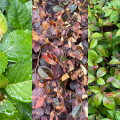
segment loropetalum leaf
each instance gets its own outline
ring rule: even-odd
[[[113,59],[108,63],[110,64],[114,64],[112,65],[119,64],[120,64],[120,61],[117,59]]]
[[[5,71],[6,66],[7,68],[8,61],[6,60],[8,60],[5,54],[0,52],[0,74]]]
[[[104,96],[103,99],[103,105],[108,108],[112,110],[115,110],[115,103],[114,98],[110,97],[108,97]]]
[[[111,82],[114,87],[116,88],[120,88],[120,80],[116,79],[115,80]]]
[[[5,34],[7,30],[7,23],[6,19],[1,10],[0,11],[0,42],[4,33]]]
[[[30,57],[29,59],[27,59],[23,61],[17,63],[8,69],[7,74],[6,72],[6,77],[9,81],[8,85],[5,88],[6,91],[9,95],[10,96],[14,99],[21,102],[28,103],[32,101],[32,79],[31,81],[32,77],[31,79],[32,68],[31,70],[32,66],[32,62]]]
[[[31,56],[32,52],[32,47],[31,49],[32,44],[31,39],[32,39],[32,35],[30,34],[33,34],[29,31],[20,30],[17,30],[13,31],[5,35],[1,43],[0,50],[0,52],[3,52],[7,57],[9,61],[13,62],[17,62],[27,58]]]
[[[97,83],[100,85],[104,85],[105,83],[104,79],[102,78],[97,78]]]
[[[43,79],[48,80],[53,80],[53,74],[51,70],[52,69],[50,69],[47,67],[43,66],[39,66],[38,71],[39,74]]]
[[[91,91],[95,93],[98,93],[102,90],[98,87],[94,86],[90,86]]]
[[[88,84],[94,81],[95,81],[95,77],[91,74],[88,74]]]
[[[98,69],[97,72],[97,77],[100,78],[98,77],[103,77],[106,73],[106,71],[104,67],[102,67]]]
[[[117,96],[115,97],[115,101],[116,105],[120,105],[120,92],[117,92]]]
[[[9,22],[13,27],[13,28],[17,29],[21,29],[25,26],[28,21],[29,23],[29,20],[31,16],[31,14],[28,10],[25,5],[17,1],[14,1],[9,7],[7,13],[7,17]]]
[[[8,84],[8,79],[5,78],[4,75],[0,75],[0,89],[4,87]]]
[[[57,57],[53,54],[47,53],[42,53],[42,58],[47,62],[52,65],[56,65],[58,60],[57,61]]]
[[[117,32],[116,36],[120,36],[120,28]]]

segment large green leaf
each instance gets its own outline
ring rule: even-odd
[[[112,97],[108,97],[104,96],[103,99],[103,105],[107,108],[112,109],[110,110],[115,110],[115,102],[113,98]]]
[[[12,26],[16,29],[22,29],[24,25],[28,22],[29,22],[30,17],[31,19],[31,14],[28,10],[25,5],[17,1],[14,1],[9,7],[7,12],[7,16],[8,20]]]
[[[6,8],[9,4],[7,0],[0,0],[0,9],[6,10]]]
[[[5,67],[6,68],[8,63],[7,58],[5,54],[0,52],[0,74],[5,71]],[[1,47],[1,46],[0,45],[0,47]]]
[[[31,48],[32,44],[32,32],[28,31],[20,30],[16,30],[12,32],[5,35],[3,38],[2,43],[1,41],[0,52],[1,52],[5,53],[9,61],[18,62],[16,61],[21,61],[23,59],[30,57],[32,53],[32,46]]]
[[[16,120],[18,117],[18,112],[12,103],[8,100],[2,105],[0,105],[0,119],[3,120]]]
[[[31,102],[32,100],[32,82],[31,78],[32,72],[32,63],[31,58],[29,59],[23,60],[23,61],[16,64],[9,68],[9,69],[6,74],[6,78],[8,78],[9,82],[9,83],[5,88],[7,92],[12,98],[22,102]]]

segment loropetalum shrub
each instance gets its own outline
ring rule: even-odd
[[[31,58],[32,52],[32,47],[31,49],[32,44],[31,39],[32,41],[32,30],[31,32],[32,26],[32,18],[31,13],[32,5],[32,1],[24,0],[0,0],[0,120],[6,120],[10,119],[11,120],[31,120],[32,118],[32,110],[31,106],[32,98],[32,62]]]
[[[89,107],[89,120],[120,120],[120,68],[120,16],[120,1],[118,0],[108,1],[110,0],[90,0],[89,2],[90,4],[88,8],[89,21],[88,26],[88,40],[89,44],[88,57],[88,80],[89,86],[88,84],[89,90],[89,101],[88,99]]]

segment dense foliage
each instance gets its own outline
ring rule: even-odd
[[[88,27],[88,40],[89,44],[88,57],[88,80],[89,86],[88,84],[89,90],[89,101],[88,99],[89,107],[89,115],[88,119],[91,120],[120,120],[120,1],[118,0],[89,0],[90,6],[89,4],[88,11],[89,20]]]
[[[32,100],[32,110],[33,120],[74,120],[87,120],[88,115],[88,111],[87,86],[88,85],[87,80],[87,52],[88,48],[87,37],[87,33],[88,29],[87,28],[88,24],[87,5],[84,0],[49,0],[45,1],[39,0],[41,1],[34,0],[32,19],[33,28],[32,31],[32,40],[33,38],[32,44],[33,52],[32,56],[33,64],[33,76],[32,80],[33,84]]]
[[[32,110],[31,106],[32,98],[32,74],[31,76],[32,70],[32,59],[31,61],[32,49],[31,50],[32,42],[31,43],[32,36],[32,15],[31,17],[32,2],[27,0],[0,0],[0,119],[3,120],[31,120],[32,118]]]

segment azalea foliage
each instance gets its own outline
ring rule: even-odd
[[[39,120],[37,119],[46,120],[60,119],[63,120],[73,119],[88,120],[88,104],[87,99],[88,101],[87,88],[88,84],[87,73],[87,57],[88,45],[87,41],[88,37],[88,23],[87,2],[80,0],[73,1],[75,0],[49,0],[45,1],[39,0],[41,1],[34,0],[32,10],[32,53],[32,82],[33,86],[32,97],[32,112],[33,120]]]
[[[88,40],[89,44],[88,57],[88,81],[89,95],[88,99],[89,107],[89,112],[88,110],[89,115],[88,119],[91,120],[97,120],[95,119],[104,120],[119,120],[120,118],[120,4],[119,0],[103,0],[99,1],[95,0],[89,0],[88,14],[89,18],[88,23]]]

